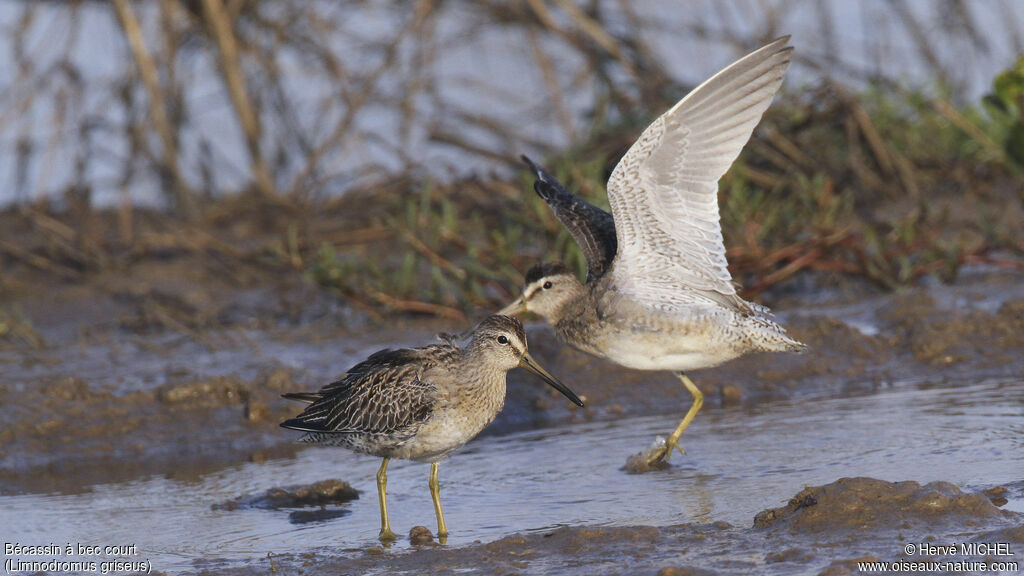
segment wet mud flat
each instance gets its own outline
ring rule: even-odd
[[[322,551],[271,556],[245,565],[198,572],[232,574],[289,572],[382,574],[405,573],[537,574],[655,574],[663,576],[730,574],[819,574],[834,575],[862,573],[884,563],[909,572],[948,573],[1016,573],[1020,563],[1014,550],[1024,549],[1024,514],[998,509],[991,495],[967,493],[948,483],[889,482],[871,478],[843,478],[827,485],[807,488],[795,495],[785,507],[765,510],[754,519],[753,526],[739,527],[726,522],[685,523],[666,526],[566,527],[514,535],[494,541],[450,549],[436,544],[428,537],[413,545],[411,552],[396,554],[377,546],[358,553],[337,555]]]
[[[442,467],[442,488],[454,536],[444,548],[420,538],[383,549],[375,543],[376,505],[371,471],[376,461],[299,448],[276,424],[298,408],[278,396],[285,391],[316,389],[374,349],[428,342],[436,331],[461,328],[454,322],[414,319],[378,326],[349,315],[332,299],[299,284],[239,292],[228,288],[198,294],[166,284],[157,309],[145,298],[113,298],[70,292],[17,303],[45,344],[37,347],[6,339],[0,350],[0,461],[0,498],[31,527],[22,537],[40,539],[56,521],[70,526],[62,537],[96,540],[90,520],[105,493],[129,494],[146,505],[132,534],[181,521],[165,510],[193,508],[240,532],[223,544],[195,527],[171,534],[182,550],[152,541],[156,570],[208,573],[371,573],[464,571],[470,573],[594,573],[739,574],[857,573],[856,561],[923,560],[926,556],[905,554],[906,543],[1002,543],[1024,558],[1024,486],[1017,471],[1024,445],[1024,277],[995,269],[974,269],[952,286],[930,283],[889,295],[855,284],[771,296],[781,319],[811,350],[805,355],[757,355],[690,375],[706,395],[705,407],[683,440],[689,452],[668,470],[636,475],[621,469],[628,456],[671,428],[690,398],[672,375],[627,371],[562,347],[542,324],[529,326],[531,352],[587,399],[586,409],[575,409],[524,374],[512,373],[506,409],[485,434]],[[426,471],[410,465],[396,468],[395,509],[403,518],[404,531],[432,520],[425,487]],[[297,484],[339,478],[361,493],[355,500],[308,506],[273,503]],[[152,326],[151,311],[183,309],[215,319],[205,328]],[[979,561],[991,555],[929,554],[947,560]],[[551,487],[574,483],[587,489],[578,496]],[[557,463],[538,472],[529,468],[540,461]]]

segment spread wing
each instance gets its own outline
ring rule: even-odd
[[[288,398],[311,402],[299,416],[281,423],[282,427],[309,432],[384,434],[399,433],[429,419],[437,391],[433,384],[419,380],[425,366],[423,349],[403,349],[379,351],[351,369],[339,380],[314,393],[300,393],[286,394]]]
[[[548,172],[523,155],[522,160],[528,164],[537,177],[534,186],[536,192],[552,209],[556,217],[570,233],[583,253],[588,263],[588,281],[600,277],[605,273],[615,256],[617,249],[617,243],[614,223],[612,215],[569,192]]]
[[[787,35],[737,61],[707,80],[655,121],[641,135],[613,171],[607,187],[617,233],[619,251],[612,273],[616,288],[634,300],[659,309],[680,310],[693,301],[694,295],[748,313],[752,306],[738,296],[729,273],[721,231],[717,194],[718,182],[737,157],[780,86],[792,52]]]

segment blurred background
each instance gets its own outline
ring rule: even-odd
[[[979,104],[995,77],[1022,53],[1022,6],[1009,0],[982,3],[951,0],[845,2],[824,0],[649,2],[599,1],[419,2],[312,2],[247,0],[118,2],[2,2],[0,20],[5,33],[0,48],[0,136],[0,201],[30,203],[75,194],[97,208],[125,202],[187,211],[196,198],[232,194],[249,189],[264,197],[321,198],[402,175],[448,181],[517,164],[520,150],[540,156],[559,152],[624,119],[647,120],[729,61],[782,34],[793,34],[797,61],[785,83],[792,95],[837,83],[856,93],[871,89],[897,96],[910,89],[960,108]]]
[[[583,265],[569,238],[532,195],[517,156],[523,152],[546,160],[573,188],[602,205],[604,179],[641,129],[697,83],[741,55],[785,33],[794,35],[795,61],[781,95],[746,153],[722,186],[723,219],[731,263],[752,296],[807,267],[864,276],[890,288],[934,271],[951,276],[962,263],[1022,249],[1019,241],[1006,236],[1021,217],[1019,171],[1024,154],[1022,45],[1024,10],[1018,2],[915,1],[745,0],[670,2],[523,0],[504,2],[327,2],[210,0],[7,2],[0,4],[0,204],[7,206],[8,229],[25,231],[0,245],[4,266],[67,275],[123,269],[155,252],[197,252],[296,271],[372,309],[422,312],[452,316],[505,299],[528,263],[547,255]],[[382,262],[364,257],[391,248],[395,257]],[[970,213],[949,214],[950,204],[970,204]]]

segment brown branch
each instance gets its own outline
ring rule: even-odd
[[[156,66],[146,47],[139,22],[127,0],[112,0],[116,15],[132,50],[135,60],[151,101],[150,114],[163,145],[163,162],[171,177],[173,184],[175,206],[187,217],[193,216],[192,194],[182,174],[178,160],[177,142],[168,117],[167,109],[160,87]]]
[[[792,276],[802,269],[810,265],[821,256],[821,250],[818,248],[813,248],[784,266],[767,275],[756,285],[746,290],[745,293],[750,294],[756,294]]]
[[[933,108],[944,117],[952,124],[960,129],[974,140],[991,155],[991,157],[1000,161],[1006,161],[1006,154],[1003,148],[997,144],[975,124],[960,112],[953,107],[949,102],[943,99],[935,99],[931,102]]]
[[[362,91],[345,98],[346,109],[344,117],[337,124],[330,135],[310,153],[304,166],[292,180],[288,188],[288,195],[293,196],[297,195],[302,185],[317,168],[322,157],[332,149],[340,144],[343,139],[350,136],[350,131],[363,107],[372,101],[378,85],[386,72],[394,66],[398,56],[398,48],[414,28],[416,21],[415,17],[410,17],[386,47],[383,62],[370,73],[362,83]],[[339,76],[335,71],[340,69],[340,65],[329,55],[328,63],[334,75]],[[346,88],[342,85],[343,93]]]
[[[1015,259],[994,257],[982,254],[967,254],[963,260],[963,264],[985,264],[1005,268],[1009,268],[1024,271],[1024,261],[1014,260]]]
[[[46,258],[23,249],[22,248],[4,240],[0,240],[0,254],[5,254],[30,266],[41,270],[76,279],[80,276],[79,271],[63,266],[61,266]]]
[[[402,227],[400,231],[404,239],[411,247],[422,255],[435,265],[455,275],[458,279],[463,280],[467,277],[467,272],[455,264],[440,255],[429,247],[406,228]]]
[[[462,321],[466,320],[463,312],[457,309],[451,307],[413,300],[399,299],[379,291],[374,290],[371,294],[374,299],[379,303],[395,311],[417,313],[434,315]]]
[[[565,12],[588,37],[621,64],[628,73],[635,78],[641,78],[633,64],[623,53],[617,40],[613,37],[596,21],[589,16],[571,0],[553,0]]]
[[[543,81],[546,86],[559,123],[569,141],[574,141],[575,135],[572,117],[566,105],[564,95],[559,83],[558,76],[551,60],[541,44],[533,27],[526,26],[526,36],[533,57],[541,73]]]
[[[856,123],[884,174],[891,175],[894,171],[894,162],[883,139],[879,133],[865,110],[855,99],[846,97],[844,93],[844,99]]]
[[[203,0],[203,13],[218,48],[218,60],[234,108],[245,137],[256,187],[260,194],[269,198],[277,195],[266,165],[260,151],[260,128],[259,119],[249,99],[242,73],[237,40],[232,26],[231,19],[221,0]]]

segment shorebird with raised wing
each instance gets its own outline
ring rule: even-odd
[[[439,462],[480,433],[501,411],[506,397],[506,372],[517,367],[523,367],[537,375],[576,404],[584,406],[579,397],[535,362],[528,353],[525,331],[517,319],[494,314],[481,322],[461,345],[455,337],[442,343],[417,348],[379,351],[349,370],[340,380],[312,393],[287,393],[283,397],[310,403],[300,415],[281,423],[282,427],[306,432],[299,441],[321,445],[338,446],[383,458],[377,477],[381,522],[379,537],[383,542],[398,538],[390,527],[386,500],[387,468],[392,457],[431,463],[429,484],[438,526],[438,536],[443,544],[448,534],[440,502],[438,475]]]
[[[645,453],[648,465],[668,460],[683,433],[703,404],[703,394],[684,372],[714,366],[753,351],[803,351],[804,345],[793,339],[772,318],[767,308],[741,299],[729,274],[719,219],[718,182],[738,156],[780,86],[792,52],[786,36],[742,58],[702,83],[646,129],[615,167],[607,185],[611,214],[570,193],[549,173],[524,156],[536,176],[535,189],[574,238],[586,258],[589,272],[584,284],[562,264],[541,264],[527,272],[522,296],[499,313],[509,315],[529,310],[545,318],[565,342],[583,351],[636,370],[674,371],[694,398],[684,418],[666,440]]]

